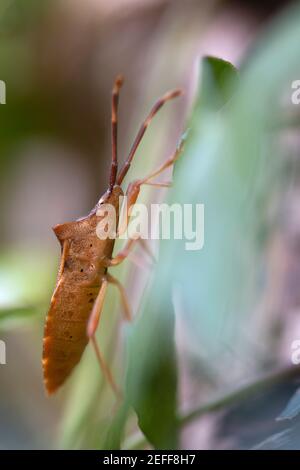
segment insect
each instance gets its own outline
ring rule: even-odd
[[[168,92],[155,103],[139,130],[124,165],[118,173],[117,141],[119,92],[124,80],[120,75],[115,81],[112,93],[112,112],[111,121],[112,143],[112,155],[109,186],[107,190],[93,209],[87,216],[77,220],[56,225],[53,229],[61,245],[61,258],[56,285],[51,301],[45,324],[43,344],[43,357],[42,361],[45,387],[48,394],[54,393],[65,381],[79,361],[88,342],[92,343],[99,363],[104,375],[117,394],[118,388],[106,363],[96,340],[96,333],[104,303],[108,285],[113,284],[118,288],[123,306],[124,315],[127,320],[131,320],[131,313],[124,289],[120,282],[108,272],[108,268],[118,265],[127,257],[137,239],[132,238],[126,241],[124,248],[114,257],[112,255],[116,239],[99,239],[96,233],[96,229],[99,218],[97,214],[102,204],[111,204],[115,209],[117,215],[119,211],[119,198],[124,194],[121,185],[130,167],[132,160],[147,128],[153,118],[162,106],[168,101],[183,93],[178,89]],[[181,150],[180,145],[171,157],[155,171],[144,178],[130,183],[126,192],[127,200],[127,210],[124,221],[116,221],[120,225],[126,226],[130,216],[130,212],[137,199],[142,185],[149,185],[167,187],[170,183],[156,183],[151,181],[167,168],[172,166],[178,157]]]

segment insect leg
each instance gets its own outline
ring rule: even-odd
[[[132,252],[128,255],[128,259],[138,267],[139,268],[148,271],[149,266],[145,264],[144,260],[143,260],[133,252],[131,251]]]
[[[129,238],[125,245],[123,249],[118,252],[116,256],[110,259],[108,258],[103,260],[103,265],[106,267],[112,267],[117,266],[123,262],[126,258],[128,258],[134,245],[138,242],[142,245],[141,246],[146,252],[154,263],[155,261],[156,263],[156,259],[144,240],[139,236],[136,238]]]
[[[147,176],[141,180],[139,180],[139,184],[140,186],[144,184],[155,185],[159,184],[160,185],[170,185],[170,183],[149,183],[150,179],[151,180],[160,174],[165,170],[170,167],[173,166],[176,161],[179,157],[183,149],[183,145],[184,143],[182,140],[181,142],[171,157],[170,157],[156,170],[152,172]]]
[[[111,191],[116,181],[117,173],[118,169],[117,146],[118,117],[118,113],[119,95],[120,89],[123,84],[123,76],[118,76],[115,81],[112,93],[112,113],[111,117],[112,147],[112,157],[110,177],[110,183],[109,187],[110,191]]]
[[[120,185],[123,181],[129,169],[134,156],[139,145],[144,135],[147,128],[154,117],[163,105],[168,101],[182,94],[182,90],[177,89],[172,91],[168,92],[157,101],[152,108],[150,112],[142,124],[135,139],[128,156],[118,176],[117,180],[117,184]]]
[[[129,184],[126,193],[126,202],[127,206],[125,210],[122,210],[121,217],[119,224],[118,235],[119,236],[125,232],[128,226],[131,213],[133,207],[136,202],[139,195],[141,186],[147,184],[160,187],[168,187],[172,184],[170,182],[164,183],[152,183],[152,179],[157,176],[165,170],[173,165],[178,158],[183,148],[183,140],[177,148],[173,155],[157,169],[144,178],[133,182]],[[129,254],[133,244],[136,240],[140,240],[144,249],[146,248],[145,242],[140,237],[136,239],[129,239],[123,250],[120,251],[117,256],[110,260],[107,260],[106,265],[107,267],[119,265]],[[148,254],[149,252],[148,246],[146,250]],[[150,254],[151,258],[154,258],[151,252]]]
[[[129,184],[126,193],[125,203],[125,208],[126,209],[122,208],[118,232],[119,236],[126,232],[129,223],[129,219],[134,205],[136,202],[139,195],[141,186],[144,185],[148,185],[156,187],[171,187],[171,182],[158,183],[154,183],[150,180],[157,176],[161,173],[166,169],[172,166],[179,157],[183,147],[183,141],[182,141],[172,156],[156,170],[149,174],[145,178],[133,181]]]
[[[131,311],[127,297],[124,287],[116,278],[107,273],[106,276],[108,283],[115,285],[118,289],[121,297],[121,301],[123,306],[125,319],[128,321],[132,321],[132,316]]]
[[[172,182],[153,183],[151,182],[144,182],[143,185],[148,185],[154,187],[159,187],[170,188],[172,186]]]
[[[136,244],[137,239],[131,238],[126,242],[126,243],[124,247],[114,258],[110,259],[107,259],[109,258],[103,260],[103,263],[105,267],[111,267],[119,265],[119,264],[127,258],[134,244],[135,242]]]
[[[103,308],[108,282],[107,278],[103,276],[101,287],[97,297],[94,304],[90,318],[88,322],[87,331],[87,335],[91,341],[95,351],[98,362],[103,373],[106,378],[114,391],[117,395],[121,395],[120,394],[119,390],[114,380],[110,370],[104,359],[102,354],[99,348],[96,338],[96,332],[100,319]]]
[[[145,239],[141,238],[136,239],[140,244],[140,245],[145,252],[149,256],[153,263],[156,263],[156,260],[154,255]]]

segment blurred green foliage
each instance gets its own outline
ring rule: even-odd
[[[60,447],[116,448],[124,446],[125,439],[138,428],[148,444],[156,448],[178,448],[180,444],[180,405],[178,395],[179,377],[175,328],[174,302],[180,297],[179,315],[186,326],[201,380],[201,372],[216,385],[215,393],[265,369],[263,365],[273,363],[268,351],[264,356],[259,348],[260,334],[255,338],[255,322],[252,316],[265,285],[264,248],[268,235],[268,206],[281,181],[277,161],[281,156],[282,149],[274,144],[274,127],[278,130],[278,117],[282,112],[281,98],[284,91],[290,92],[291,83],[299,74],[300,9],[297,5],[274,23],[265,35],[261,37],[252,53],[242,66],[239,74],[231,64],[218,58],[206,57],[201,64],[201,77],[198,96],[187,126],[189,130],[184,151],[174,171],[174,186],[168,197],[168,203],[201,203],[205,205],[205,244],[202,251],[185,251],[184,240],[165,241],[161,243],[159,260],[145,293],[137,320],[125,328],[126,358],[120,366],[115,359],[116,318],[110,321],[104,317],[100,342],[121,378],[126,365],[124,383],[124,402],[117,410],[110,393],[99,374],[94,355],[88,350],[71,380],[59,440]],[[0,265],[3,292],[13,292],[13,298],[1,304],[0,329],[12,327],[32,317],[40,319],[40,306],[49,295],[50,278],[43,266],[48,266],[52,277],[51,262],[46,258],[23,260],[19,253],[16,260],[1,258]],[[29,95],[23,100],[12,100],[5,120],[0,129],[0,149],[2,155],[7,155],[5,148],[10,143],[16,144],[24,135],[50,128],[54,117],[40,103]],[[18,27],[18,10],[9,10],[5,21]],[[19,58],[26,57],[26,45],[12,44]],[[111,311],[116,302],[111,294],[107,303]],[[25,127],[28,108],[32,112]],[[25,296],[18,292],[20,286],[24,287]],[[254,364],[248,367],[249,356]],[[5,31],[5,23],[0,27]]]
[[[43,252],[16,249],[11,251],[7,251],[1,255],[0,260],[0,331],[13,329],[34,320],[40,322],[42,316],[47,304],[45,299],[49,296],[51,289],[51,284],[56,263],[52,258]],[[44,269],[47,265],[47,270]]]
[[[264,287],[264,249],[266,237],[261,238],[261,229],[269,224],[268,205],[278,187],[275,182],[280,179],[278,160],[281,148],[274,149],[275,135],[271,132],[282,110],[282,94],[290,92],[292,82],[299,71],[299,60],[297,49],[300,37],[299,23],[300,10],[298,5],[274,24],[265,36],[260,39],[248,61],[243,64],[239,80],[233,66],[219,59],[205,58],[202,64],[202,81],[196,105],[189,124],[190,130],[184,153],[176,168],[173,188],[168,199],[168,203],[205,203],[205,246],[200,252],[185,251],[183,240],[162,241],[159,265],[154,272],[154,280],[145,300],[142,314],[137,325],[133,327],[130,345],[133,352],[129,361],[129,383],[136,383],[135,396],[132,403],[138,414],[140,425],[149,442],[157,449],[176,445],[175,425],[178,409],[175,375],[175,349],[173,325],[171,321],[168,327],[172,341],[164,329],[171,315],[170,304],[174,288],[182,306],[179,314],[187,327],[197,358],[213,381],[221,376],[220,384],[237,385],[239,381],[249,377],[249,356],[252,362],[262,354],[255,339],[250,342],[252,324],[255,324],[254,312]],[[266,351],[263,362],[251,367],[252,378],[264,364],[272,362],[271,352]],[[163,369],[165,376],[160,375]]]

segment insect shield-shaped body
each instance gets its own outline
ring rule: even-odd
[[[114,186],[111,194],[103,198],[87,217],[71,222],[58,225],[53,229],[61,245],[62,251],[61,263],[58,275],[56,287],[51,300],[51,304],[48,313],[45,327],[43,357],[43,362],[45,385],[48,393],[52,393],[62,384],[79,361],[88,342],[87,327],[93,306],[100,289],[103,276],[108,271],[103,262],[106,259],[111,259],[115,241],[114,239],[99,239],[96,232],[98,223],[104,217],[98,215],[101,211],[100,205],[109,204],[114,208],[118,224],[119,198],[123,194],[120,186]]]
[[[153,183],[152,180],[167,168],[173,165],[181,150],[181,145],[161,167],[146,177],[130,184],[127,190],[126,211],[119,225],[119,199],[123,193],[121,185],[127,173],[140,142],[150,122],[163,104],[181,94],[179,89],[167,93],[156,102],[140,128],[122,168],[118,174],[117,143],[117,114],[120,88],[123,82],[122,78],[118,77],[115,82],[112,95],[112,156],[110,178],[108,190],[88,216],[78,220],[55,226],[54,231],[62,248],[61,261],[57,281],[46,320],[43,348],[43,365],[45,386],[48,393],[53,393],[62,385],[80,359],[89,340],[93,346],[101,369],[114,391],[119,392],[108,367],[105,362],[97,343],[95,334],[103,307],[107,287],[110,282],[119,289],[126,320],[130,320],[131,316],[124,288],[119,281],[107,272],[108,268],[120,264],[128,255],[133,245],[138,239],[134,237],[128,240],[124,248],[113,259],[112,255],[116,236],[126,231],[132,208],[137,199],[142,185],[152,185],[156,187],[167,187],[169,183]],[[99,213],[104,206],[113,208],[116,222],[114,239],[109,229],[106,237],[100,237],[97,228],[105,215]]]

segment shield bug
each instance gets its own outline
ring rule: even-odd
[[[117,77],[112,91],[112,116],[111,120],[112,140],[112,155],[109,185],[107,190],[93,209],[87,216],[74,221],[56,225],[53,229],[61,245],[61,258],[56,285],[52,298],[45,325],[43,344],[43,367],[45,388],[49,394],[55,392],[65,381],[79,361],[88,342],[91,341],[103,373],[114,390],[118,392],[116,384],[99,348],[95,335],[103,307],[108,284],[116,285],[120,293],[126,320],[131,320],[130,310],[124,289],[120,282],[108,272],[108,268],[118,265],[127,257],[137,239],[129,239],[122,250],[113,257],[115,239],[108,238],[104,240],[99,238],[96,233],[96,228],[99,221],[99,211],[103,204],[111,204],[114,208],[117,215],[119,211],[119,200],[123,193],[121,186],[130,166],[137,149],[149,124],[158,111],[165,103],[181,94],[179,89],[168,92],[157,101],[142,124],[135,139],[128,156],[118,173],[117,141],[119,92],[123,82],[123,77]],[[118,229],[116,235],[120,234],[120,225],[124,229],[127,225],[131,210],[137,199],[142,185],[165,186],[170,184],[152,182],[152,180],[167,168],[173,165],[181,150],[180,145],[171,157],[155,171],[144,178],[132,182],[126,191],[128,208],[123,221],[117,219]]]

